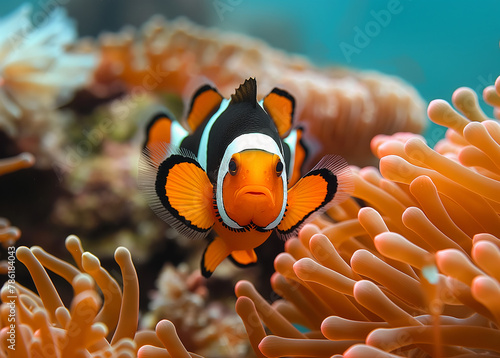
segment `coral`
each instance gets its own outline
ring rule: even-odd
[[[372,72],[359,72],[338,68],[320,69],[315,67],[302,57],[289,55],[270,47],[262,42],[242,35],[221,33],[213,29],[202,28],[183,19],[167,22],[160,17],[154,17],[139,32],[129,28],[117,34],[103,34],[100,38],[96,52],[100,54],[100,62],[91,88],[100,93],[107,89],[127,87],[129,92],[173,92],[185,97],[190,96],[195,88],[205,78],[213,82],[226,98],[242,80],[249,77],[256,77],[262,97],[276,86],[285,88],[294,95],[299,106],[296,111],[298,122],[309,128],[308,135],[322,146],[312,161],[316,162],[326,153],[337,153],[360,166],[375,160],[370,152],[369,143],[373,136],[380,133],[389,134],[399,131],[421,132],[425,123],[424,104],[417,92],[410,86],[396,78]]]
[[[353,168],[355,179],[354,197],[329,211],[335,223],[320,218],[303,228],[297,237],[286,242],[285,252],[276,257],[272,286],[282,298],[270,305],[248,281],[240,281],[234,289],[238,298],[236,309],[244,321],[252,345],[258,357],[298,356],[391,357],[403,356],[462,357],[479,355],[500,356],[499,304],[500,292],[500,275],[496,264],[500,258],[500,123],[486,117],[479,107],[475,93],[471,89],[461,88],[454,92],[452,100],[459,113],[443,100],[431,101],[427,115],[436,123],[448,127],[446,137],[431,150],[420,136],[409,133],[401,133],[390,136],[376,136],[371,143],[373,151],[380,160],[380,172],[374,167]],[[500,106],[500,77],[495,86],[487,88],[484,93],[485,100],[495,106],[496,115]],[[306,333],[297,329],[296,325],[307,327]],[[267,336],[263,324],[273,333]]]
[[[232,309],[225,307],[223,301],[209,302],[208,297],[209,292],[205,285],[205,281],[198,269],[190,274],[187,264],[182,264],[176,268],[167,264],[158,278],[157,283],[158,291],[154,293],[149,306],[149,311],[142,321],[145,328],[153,328],[159,320],[167,318],[176,328],[181,340],[187,349],[208,357],[244,357],[249,349],[248,342],[242,322]]]
[[[0,129],[16,139],[21,149],[37,154],[37,165],[47,166],[60,144],[65,124],[68,120],[68,114],[56,109],[71,99],[76,89],[83,87],[97,62],[94,54],[71,52],[66,49],[76,38],[75,24],[67,18],[64,10],[60,6],[41,20],[39,16],[35,16],[36,22],[31,23],[32,9],[31,5],[25,5],[0,20],[0,31],[3,35],[0,41]]]
[[[112,248],[122,244],[132,250],[136,258],[143,258],[147,257],[152,242],[163,236],[165,225],[154,219],[145,200],[137,189],[135,174],[139,151],[136,147],[127,143],[118,143],[105,138],[102,143],[101,155],[94,155],[81,158],[78,164],[64,174],[62,185],[66,190],[66,194],[58,199],[52,214],[52,222],[69,233],[78,230],[80,236],[85,238],[85,245],[93,252],[99,255],[112,252]]]

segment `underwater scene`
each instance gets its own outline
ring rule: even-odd
[[[158,0],[1,0],[0,15],[0,358],[120,358],[409,357],[500,357],[500,2],[383,0],[370,1]]]

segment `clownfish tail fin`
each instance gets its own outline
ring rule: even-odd
[[[332,206],[345,200],[351,195],[354,190],[353,177],[347,163],[342,157],[334,155],[329,155],[322,158],[314,168],[305,175],[291,188],[288,191],[287,209],[281,222],[277,227],[277,232],[282,238],[286,239],[294,235],[311,217],[314,214],[323,212]]]

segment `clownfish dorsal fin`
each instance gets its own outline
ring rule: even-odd
[[[292,127],[295,105],[295,101],[294,97],[284,90],[278,88],[274,88],[263,100],[263,106],[266,111],[273,120],[278,130],[279,135],[283,138],[289,132]]]
[[[236,89],[235,93],[231,95],[231,103],[245,103],[243,102],[249,103],[255,108],[257,105],[257,86],[255,78],[249,78],[242,84]]]
[[[190,105],[187,117],[187,122],[191,131],[195,131],[209,116],[217,111],[224,97],[215,88],[207,84],[198,89],[193,96]]]
[[[342,157],[334,155],[327,155],[321,159],[319,163],[310,171],[299,180],[293,187],[288,190],[287,199],[287,207],[283,219],[277,227],[277,232],[282,238],[286,239],[295,234],[308,220],[313,214],[323,212],[333,205],[341,202],[348,198],[353,191],[354,187],[352,174],[346,162]]]
[[[157,143],[144,149],[139,164],[138,183],[141,190],[145,195],[150,206],[157,215],[184,236],[197,239],[206,237],[211,230],[215,222],[215,212],[213,206],[213,187],[206,173],[201,167],[193,154],[184,149],[163,143]]]

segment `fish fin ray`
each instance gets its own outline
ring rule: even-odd
[[[195,155],[185,149],[173,146],[166,143],[157,143],[144,149],[139,164],[138,183],[141,190],[145,195],[150,206],[157,215],[184,236],[199,239],[207,236],[215,221],[215,215],[213,207],[213,187],[204,171],[196,160]]]
[[[277,227],[277,232],[282,238],[286,239],[294,235],[310,218],[314,213],[322,213],[333,205],[341,202],[348,198],[352,193],[354,189],[352,174],[346,162],[342,157],[334,155],[327,155],[320,160],[316,166],[299,180],[293,187],[288,190],[288,196],[287,207],[283,219]]]

